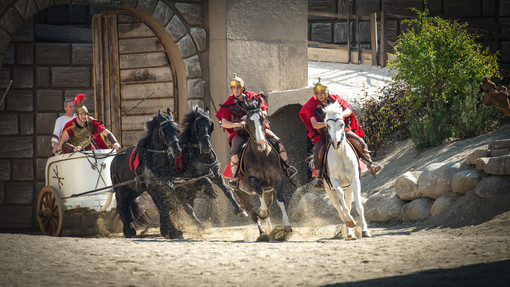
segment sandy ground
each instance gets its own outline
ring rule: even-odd
[[[258,231],[254,224],[226,227],[211,227],[201,233],[185,232],[183,240],[168,240],[160,237],[158,229],[139,230],[138,238],[126,239],[119,233],[96,237],[50,237],[37,234],[0,234],[0,286],[233,286],[410,286],[510,286],[510,212],[506,212],[475,225],[460,224],[456,228],[418,224],[369,224],[373,237],[349,241],[336,236],[343,225],[324,224],[312,219],[308,223],[294,224],[294,232],[283,241],[269,242],[256,242]],[[464,141],[458,141],[420,152],[415,151],[409,141],[395,143],[379,160],[387,166],[376,180],[363,175],[362,182],[365,192],[374,192],[389,187],[398,175],[409,170],[418,170],[428,163],[463,159],[474,149],[481,148],[491,140],[510,137],[510,125],[499,131]]]

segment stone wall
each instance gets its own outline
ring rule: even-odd
[[[445,18],[458,19],[469,23],[469,27],[481,34],[484,45],[490,46],[493,51],[500,51],[500,59],[502,64],[510,66],[510,0],[436,0],[428,2],[427,7],[433,16],[437,15]],[[308,7],[310,11],[316,11],[343,14],[350,14],[365,16],[382,11],[388,13],[386,36],[388,41],[394,42],[405,28],[402,24],[402,20],[407,17],[412,17],[416,15],[410,8],[424,9],[424,0],[397,0],[393,1],[383,0],[308,0]],[[343,20],[337,20],[320,17],[310,17],[308,27],[308,40],[347,46],[347,22]],[[370,30],[368,21],[360,21],[360,33],[361,49],[370,49]]]
[[[13,37],[4,54],[0,74],[0,86],[6,86],[10,79],[14,80],[10,90],[4,102],[0,107],[0,201],[0,228],[11,228],[30,229],[35,226],[35,205],[39,191],[45,184],[45,164],[51,149],[51,138],[56,118],[63,113],[63,103],[66,98],[74,98],[77,93],[87,94],[85,104],[93,117],[94,113],[94,97],[92,73],[91,15],[97,12],[96,8],[85,6],[72,6],[64,5],[51,7],[37,14],[30,20],[24,23],[20,31]]]
[[[306,30],[307,16],[306,1],[301,0],[260,1],[256,0],[227,0],[227,32],[227,71],[229,80],[235,72],[245,81],[247,89],[257,92],[262,91],[266,92],[302,88],[307,85],[307,49]],[[228,82],[225,82],[224,86],[228,88]]]

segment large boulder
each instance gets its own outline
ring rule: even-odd
[[[407,172],[397,178],[395,182],[395,192],[399,198],[403,200],[410,201],[421,197],[421,193],[418,190],[418,178],[422,172]]]
[[[405,204],[402,209],[401,219],[405,222],[408,221],[422,221],[428,219],[431,215],[431,208],[435,200],[428,198],[419,198]]]
[[[400,216],[402,207],[406,202],[400,199],[393,190],[384,190],[374,194],[368,198],[364,206],[364,211],[366,220],[370,222],[386,222],[395,220],[400,221]]]
[[[418,191],[425,197],[433,199],[437,199],[443,194],[447,192],[452,191],[452,179],[455,174],[461,170],[461,163],[449,162],[447,163],[434,163],[429,165],[425,168],[421,174],[418,179]]]
[[[499,193],[506,193],[510,194],[510,177],[496,176],[489,176],[489,177],[482,179],[475,189],[474,192],[476,195],[482,198],[486,198],[486,199],[495,197]]]
[[[439,215],[442,214],[449,209],[458,198],[462,196],[461,194],[454,192],[446,192],[437,199],[434,202],[431,207],[430,212],[431,216],[434,217]]]
[[[455,174],[452,179],[452,191],[456,193],[463,194],[475,188],[481,180],[481,175],[479,171],[475,169],[471,169],[460,171]]]

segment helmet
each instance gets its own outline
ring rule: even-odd
[[[85,105],[84,107],[85,94],[78,94],[75,98],[74,102],[76,106],[76,114],[88,114],[88,110],[87,109]]]
[[[314,84],[314,93],[317,93],[323,91],[327,94],[325,95],[329,95],[329,92],[328,87],[321,82],[321,78],[319,76],[318,80],[319,81]]]
[[[234,77],[230,82],[230,87],[238,86],[239,85],[244,88],[244,81],[234,73],[233,75]]]

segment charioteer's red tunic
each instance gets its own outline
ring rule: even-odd
[[[93,126],[91,135],[95,144],[88,144],[83,150],[100,149],[109,149],[108,145],[107,145],[104,137],[101,133],[105,128],[102,122],[99,121],[92,117],[88,116],[90,122]],[[76,118],[74,118],[65,124],[62,134],[67,133],[70,139],[72,138],[72,134],[78,129],[82,129],[85,127],[80,127],[76,122]],[[62,151],[66,154],[68,152]]]
[[[226,101],[222,104],[216,115],[221,124],[222,118],[232,122],[236,122],[240,120],[240,117],[246,114],[242,109],[237,106],[237,100],[233,94],[230,94]],[[265,102],[263,98],[256,93],[249,91],[244,90],[244,94],[246,94],[246,101],[250,102],[254,98],[258,97],[262,100],[261,111],[268,111],[268,106]],[[239,131],[235,131],[233,128],[229,128],[224,129],[228,132],[229,136],[228,141],[230,146],[233,137],[238,134]],[[270,130],[270,128],[266,120],[266,128]]]
[[[308,130],[308,137],[316,143],[321,140],[321,135],[323,132],[314,128],[313,127],[310,118],[314,117],[317,122],[318,120],[316,110],[322,109],[322,105],[314,94],[312,98],[311,98],[305,103],[300,111],[299,115],[301,119],[304,123]],[[350,114],[352,115],[343,119],[351,123],[346,128],[346,132],[351,130],[356,134],[361,137],[365,136],[365,135],[354,114]],[[338,101],[344,110],[347,109],[352,110],[347,102],[339,96],[330,93],[328,97],[331,102]]]

